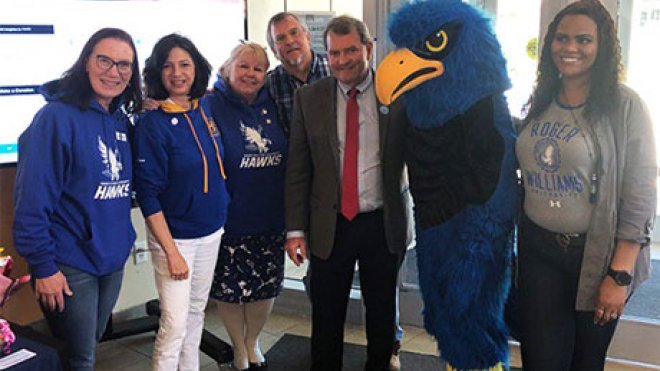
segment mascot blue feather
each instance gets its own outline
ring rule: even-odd
[[[506,63],[488,19],[476,9],[458,0],[427,0],[408,3],[389,18],[389,35],[397,49],[382,62],[376,74],[376,92],[381,103],[387,105],[402,97],[411,126],[406,130],[406,155],[415,210],[420,287],[424,302],[424,326],[437,340],[441,355],[453,369],[500,369],[508,364],[507,332],[503,319],[504,306],[510,282],[509,272],[514,219],[518,201],[514,147],[515,134],[503,92],[511,86],[506,73]]]

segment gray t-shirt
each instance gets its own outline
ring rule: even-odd
[[[548,230],[559,233],[583,233],[587,231],[590,223],[593,206],[589,201],[590,180],[596,161],[596,155],[592,139],[587,128],[587,123],[582,115],[583,107],[576,108],[562,107],[554,101],[543,114],[533,120],[520,132],[516,146],[516,152],[521,170],[525,192],[524,211],[533,222]]]

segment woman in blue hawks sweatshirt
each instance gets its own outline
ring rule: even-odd
[[[93,370],[96,345],[102,335],[119,293],[124,265],[136,236],[130,221],[132,160],[128,138],[130,122],[126,114],[138,111],[141,105],[141,86],[135,46],[130,36],[123,30],[109,28],[99,30],[88,40],[75,64],[59,79],[39,88],[48,102],[36,115],[32,123],[19,138],[19,156],[15,194],[14,242],[18,252],[27,259],[35,280],[35,291],[53,334],[67,342],[70,347],[68,366],[74,370]]]
[[[284,172],[287,141],[282,127],[278,122],[275,104],[264,87],[265,75],[268,68],[268,59],[263,47],[254,43],[243,43],[234,48],[229,59],[222,66],[219,79],[215,84],[213,94],[207,97],[221,131],[226,155],[225,160],[228,178],[227,186],[231,197],[231,202],[217,266],[211,296],[219,301],[219,313],[231,338],[234,348],[234,364],[237,369],[266,370],[266,363],[259,345],[259,334],[268,317],[275,298],[281,290],[284,267]]]
[[[151,251],[161,308],[160,325],[152,358],[154,370],[199,370],[199,349],[204,320],[204,314],[218,253],[228,202],[222,158],[222,145],[219,132],[210,114],[206,112],[199,99],[205,93],[211,69],[209,64],[189,39],[172,33],[159,40],[146,62],[144,78],[148,96],[160,102],[160,108],[144,115],[137,126],[135,136],[135,187],[139,203],[148,227],[148,245]]]

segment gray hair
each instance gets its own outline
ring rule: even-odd
[[[342,15],[331,19],[326,28],[323,35],[324,45],[327,51],[327,36],[329,32],[339,35],[349,35],[354,29],[359,34],[360,42],[364,45],[368,45],[371,41],[370,35],[365,23],[358,19],[347,15]]]
[[[255,42],[242,42],[232,49],[230,56],[222,65],[219,71],[220,75],[223,80],[228,83],[229,79],[229,71],[231,64],[235,62],[235,60],[244,54],[251,53],[255,54],[259,58],[264,62],[265,66],[265,70],[264,72],[268,70],[269,66],[269,60],[264,47],[256,43]]]
[[[272,26],[284,20],[289,17],[293,19],[300,25],[302,29],[305,33],[309,33],[307,25],[303,22],[301,22],[298,16],[290,12],[279,12],[271,17],[268,22],[266,33],[267,42],[272,51],[276,52],[275,45],[275,41],[272,34]]]

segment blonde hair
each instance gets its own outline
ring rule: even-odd
[[[268,70],[269,66],[269,60],[264,47],[256,43],[245,41],[247,42],[242,42],[234,48],[231,52],[230,56],[222,65],[219,71],[221,78],[227,82],[229,81],[229,74],[230,66],[241,56],[248,53],[252,53],[264,62],[265,66],[265,70],[264,72]]]

